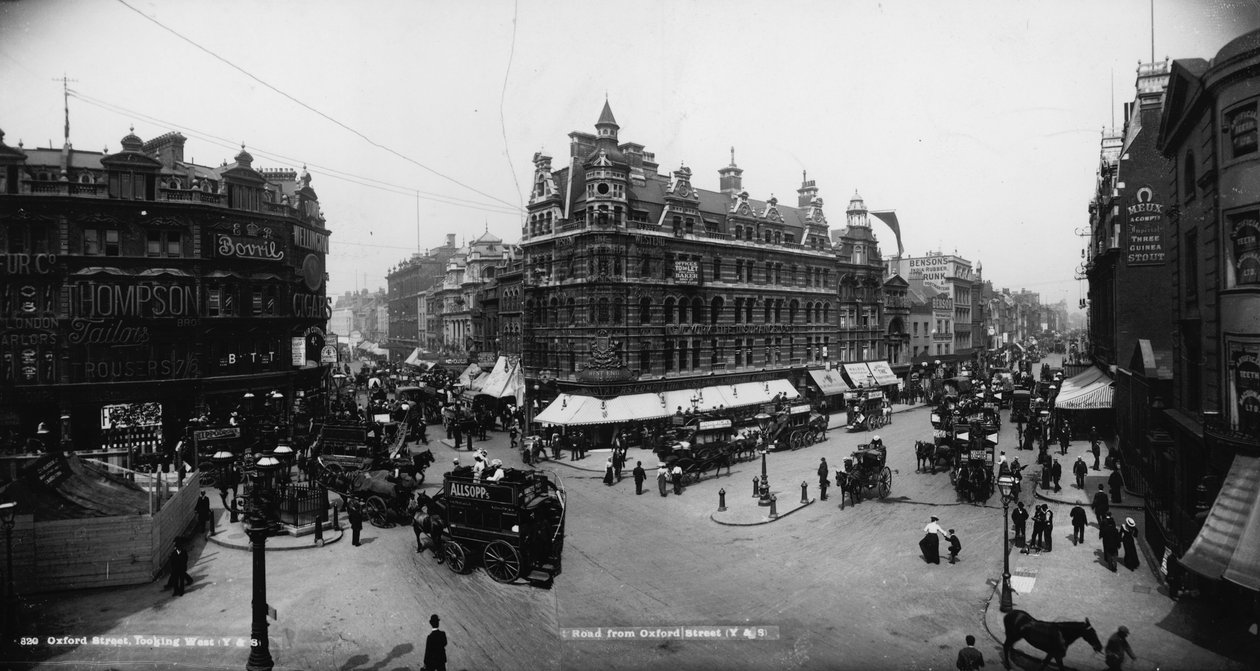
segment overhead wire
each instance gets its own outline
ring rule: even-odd
[[[325,175],[355,184],[410,197],[420,194],[423,199],[454,206],[463,207],[501,214],[519,215],[521,211],[511,207],[506,207],[447,195],[424,191],[340,170],[302,159],[288,156],[250,145],[251,153],[273,160],[304,165],[315,168]],[[171,129],[182,131],[195,138],[229,149],[234,149],[238,144],[232,140],[177,123],[165,120],[87,95],[76,89],[70,88],[69,95],[82,102],[119,115],[142,120]]]
[[[501,93],[499,111],[501,129],[504,145],[504,154],[509,166],[509,172],[512,176],[519,201],[522,196],[519,182],[511,160],[507,136],[504,110],[506,91],[513,62],[517,32],[518,12],[518,0],[513,1],[512,33],[507,64],[505,71]],[[523,202],[519,204],[521,212],[525,209]]]
[[[519,207],[507,201],[482,191],[457,179],[428,166],[388,146],[374,140],[365,134],[269,83],[208,48],[203,46],[141,11],[124,0],[115,0],[120,4],[178,38],[290,101],[347,131],[373,146],[431,173],[436,176],[511,208]]]

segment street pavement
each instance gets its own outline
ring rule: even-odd
[[[983,506],[958,501],[947,474],[916,473],[912,444],[931,435],[926,407],[900,408],[892,424],[881,429],[894,477],[889,498],[840,507],[838,499],[817,500],[817,464],[825,456],[832,470],[872,434],[832,430],[824,443],[767,456],[770,485],[780,500],[799,504],[802,481],[814,502],[765,525],[731,526],[717,523],[718,489],[726,489],[728,513],[756,520],[765,514],[750,491],[761,461],[739,462],[729,476],[711,477],[663,498],[655,490],[655,454],[631,449],[624,480],[608,487],[602,481],[605,453],[593,452],[581,461],[545,461],[539,467],[556,473],[568,490],[570,502],[563,570],[551,588],[497,584],[481,571],[457,576],[416,549],[410,528],[364,529],[362,548],[343,541],[309,550],[268,553],[268,597],[279,614],[269,633],[278,669],[419,669],[430,613],[442,615],[452,669],[951,669],[965,634],[976,634],[990,666],[1000,662],[1001,624],[995,601],[1002,568],[1002,508],[996,496]],[[38,631],[49,635],[197,636],[230,640],[204,648],[43,644],[30,652],[59,667],[142,668],[240,668],[249,652],[233,644],[249,632],[250,554],[198,541],[190,571],[198,579],[185,597],[173,597],[156,583],[121,589],[39,596]],[[1150,572],[1150,560],[1134,573],[1111,574],[1090,554],[1097,544],[1095,530],[1081,549],[1062,539],[1048,555],[1012,555],[1012,569],[1037,576],[1030,590],[1015,596],[1015,605],[1045,619],[1090,617],[1103,640],[1121,624],[1129,625],[1139,662],[1127,668],[1239,668],[1242,664],[1190,631],[1196,603],[1169,601]],[[963,546],[959,564],[925,564],[917,545],[932,514],[957,531]],[[440,443],[430,426],[431,446],[438,459],[424,488],[434,492],[453,456],[469,457]],[[522,465],[503,433],[477,444],[510,467]],[[1102,659],[1078,642],[1067,658],[1073,668],[1102,668]],[[637,497],[628,470],[640,459],[651,476],[643,494]],[[1068,536],[1067,506],[1059,506],[1056,536]],[[1013,425],[1002,425],[1002,446],[1015,443]],[[1015,655],[1015,663],[1031,668],[1031,658]]]

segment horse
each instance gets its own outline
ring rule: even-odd
[[[936,447],[934,443],[925,441],[915,441],[915,452],[917,461],[916,472],[922,472],[930,467],[934,475],[935,471],[935,457]]]
[[[1060,671],[1064,670],[1063,659],[1069,646],[1081,637],[1094,648],[1095,653],[1101,652],[1103,648],[1096,632],[1087,618],[1082,622],[1053,622],[1037,620],[1024,610],[1013,610],[1004,616],[1004,625],[1006,637],[1003,647],[1003,661],[1005,668],[1010,669],[1010,653],[1015,643],[1022,639],[1034,647],[1047,653],[1040,668],[1044,669],[1052,658],[1056,660]]]
[[[446,507],[444,502],[441,498],[428,496],[425,492],[419,492],[407,511],[412,515],[412,526],[416,541],[417,553],[424,551],[421,536],[422,532],[433,540],[433,553],[438,563],[442,563],[444,559],[442,538],[446,527],[445,518]]]

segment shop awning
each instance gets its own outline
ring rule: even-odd
[[[893,372],[890,365],[885,361],[866,362],[871,373],[875,378],[877,384],[881,386],[898,384],[899,380]]]
[[[842,363],[844,371],[853,387],[858,388],[865,386],[869,386],[875,383],[874,377],[865,363]]]
[[[1104,371],[1095,367],[1091,368],[1071,378],[1065,379],[1055,400],[1055,408],[1062,410],[1087,410],[1108,409],[1112,408],[1113,383]]]
[[[734,385],[722,385],[699,388],[627,395],[606,399],[580,395],[562,394],[535,417],[534,421],[544,424],[569,425],[585,425],[657,419],[676,414],[680,408],[684,411],[692,409],[702,412],[712,411],[720,407],[731,408],[771,402],[780,392],[788,399],[798,398],[799,394],[788,380],[771,380],[766,382],[743,383]],[[698,401],[694,406],[690,400],[694,398]]]
[[[838,371],[830,370],[810,370],[809,374],[822,393],[827,396],[841,394],[850,390],[850,388]]]
[[[1260,458],[1236,454],[1230,470],[1199,534],[1181,560],[1186,569],[1213,579],[1225,579],[1255,591],[1260,591]]]
[[[405,364],[415,366],[421,366],[422,364],[420,360],[420,350],[417,346],[413,351],[406,359],[404,362]]]

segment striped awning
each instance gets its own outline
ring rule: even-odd
[[[780,380],[709,386],[701,388],[626,395],[605,399],[582,395],[561,394],[533,420],[543,424],[568,425],[588,425],[658,419],[691,409],[701,412],[768,403],[781,393],[785,399],[795,399],[800,396],[788,380]]]
[[[818,386],[822,393],[827,396],[840,394],[850,391],[850,387],[845,382],[841,374],[838,370],[810,370],[809,373],[811,378]]]
[[[898,380],[887,361],[875,361],[873,362],[867,362],[868,368],[875,379],[877,384],[881,386],[898,384]]]
[[[1260,457],[1236,455],[1229,472],[1199,534],[1181,560],[1186,569],[1213,579],[1225,579],[1254,591],[1260,591]]]

